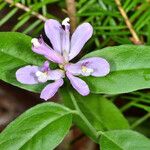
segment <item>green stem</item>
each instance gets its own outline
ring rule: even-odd
[[[73,94],[74,93],[69,92],[71,99],[76,110],[77,110],[78,114],[84,122],[88,127],[89,129],[97,139],[99,138],[99,134],[89,121],[87,119],[82,112],[79,107],[77,103]]]
[[[138,101],[132,101],[128,103],[121,108],[120,111],[123,112],[130,108],[131,106],[137,102]]]
[[[150,117],[150,113],[148,113],[141,118],[131,125],[131,129],[133,129],[142,123]]]

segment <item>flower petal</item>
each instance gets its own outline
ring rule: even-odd
[[[50,70],[49,65],[50,65],[49,61],[45,61],[42,67],[40,67],[40,71],[45,72],[51,71]]]
[[[47,100],[53,97],[58,90],[60,86],[61,87],[62,86],[64,82],[63,79],[58,79],[60,80],[57,80],[54,82],[47,85],[42,91],[40,97],[41,98],[45,100]]]
[[[93,33],[93,29],[91,25],[88,23],[84,23],[79,26],[77,28],[73,34],[71,40],[71,47],[69,56],[69,60],[73,59],[77,54],[78,56],[78,54],[81,50],[85,44],[91,37]]]
[[[96,77],[105,76],[110,72],[110,66],[108,62],[103,58],[97,57],[90,57],[92,58],[87,58],[78,62],[78,64],[85,64],[86,67],[92,69],[93,69],[93,73],[91,73],[91,75]]]
[[[37,84],[38,83],[38,79],[37,81],[35,74],[39,69],[39,67],[35,66],[29,66],[31,65],[27,66],[21,68],[17,70],[16,74],[16,78],[20,83],[27,84]]]
[[[99,57],[90,57],[92,58],[87,58],[78,62],[75,64],[70,64],[65,67],[65,69],[71,73],[71,74],[76,75],[81,75],[86,76],[86,72],[82,72],[82,68],[83,66],[87,68],[87,76],[91,75],[97,77],[99,77],[107,75],[110,71],[110,66],[108,62],[104,59]],[[90,71],[92,72],[88,74],[88,70],[89,71],[92,70],[94,71]]]
[[[76,63],[76,64],[71,63],[73,64],[69,63],[71,64],[66,64],[64,68],[66,68],[64,69],[74,75],[81,75],[82,73],[82,69],[81,71],[82,67],[81,69],[81,64]]]
[[[76,89],[78,92],[79,93],[84,96],[88,95],[90,92],[88,85],[87,86],[86,82],[79,78],[72,75],[71,73],[67,72],[66,73],[66,74],[72,85],[74,89]]]
[[[43,55],[49,60],[57,63],[62,63],[60,64],[64,63],[64,58],[59,53],[55,51],[45,43],[42,37],[38,38],[40,39],[35,39],[35,38],[31,41],[33,45],[32,48],[32,50],[36,53]]]
[[[67,62],[68,62],[68,61],[69,57],[68,59],[70,48],[70,22],[69,24],[70,19],[69,18],[65,18],[62,22],[63,29],[62,38],[62,52],[64,57]]]
[[[67,63],[69,61],[69,57],[70,45],[70,31],[66,29],[65,29],[62,34],[62,54],[64,58],[66,61]]]
[[[59,52],[61,55],[61,40],[62,42],[61,38],[62,30],[63,30],[61,24],[57,21],[53,19],[50,19],[46,21],[45,24],[44,28],[45,30],[46,35],[50,40],[53,47],[55,51]]]
[[[48,79],[51,80],[57,80],[63,78],[65,75],[64,71],[60,69],[55,69],[57,70],[50,70],[48,73]]]

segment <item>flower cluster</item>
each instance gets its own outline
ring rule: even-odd
[[[38,39],[33,37],[32,41],[32,49],[34,52],[44,56],[47,60],[50,60],[45,62],[42,67],[34,66],[29,65],[22,68],[18,69],[16,73],[16,77],[18,81],[24,84],[33,84],[44,83],[50,80],[54,82],[48,84],[42,91],[40,97],[43,99],[47,100],[54,96],[58,89],[64,84],[63,78],[66,76],[70,81],[74,89],[76,89],[80,94],[84,96],[88,95],[90,91],[88,86],[85,81],[84,81],[77,76],[89,76],[100,77],[105,76],[109,73],[110,69],[109,63],[105,59],[98,57],[93,57],[84,59],[75,63],[70,62],[73,58],[77,56],[85,44],[91,37],[93,33],[93,27],[88,23],[84,23],[78,26],[74,33],[70,36],[70,29],[69,18],[66,18],[61,24],[57,21],[53,19],[49,19],[49,20],[45,22],[44,30],[46,35],[51,42],[51,46],[47,45],[41,35]],[[59,69],[53,70],[49,69],[49,61],[59,64]]]

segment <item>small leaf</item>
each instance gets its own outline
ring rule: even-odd
[[[150,140],[146,138],[146,137],[139,133],[134,131],[128,130],[116,130],[112,131],[108,131],[103,133],[102,134],[100,138],[100,150],[149,150],[150,148]]]
[[[91,57],[102,57],[104,58],[110,63],[110,67],[111,71],[106,77],[99,77],[97,78],[93,77],[89,77],[83,78],[88,84],[90,86],[91,92],[96,93],[114,94],[125,93],[137,90],[142,89],[150,88],[150,60],[149,62],[150,54],[150,46],[145,46],[125,45],[121,45],[123,46],[118,46],[103,48],[105,49],[95,51],[86,55],[84,58]]]
[[[0,150],[39,150],[37,149],[44,150],[53,150],[63,139],[68,132],[71,125],[72,120],[72,116],[70,110],[65,107],[55,103],[51,103],[47,102],[48,103],[40,104],[34,107],[27,111],[9,125],[0,135]]]

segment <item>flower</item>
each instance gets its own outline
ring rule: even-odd
[[[33,38],[31,42],[32,42],[32,49],[34,52],[44,56],[50,61],[57,63],[61,69],[54,70],[50,70],[48,61],[44,63],[43,67],[33,66],[27,66],[19,69],[16,73],[16,77],[18,81],[24,84],[36,84],[42,82],[46,82],[49,80],[54,80],[54,82],[47,85],[42,91],[40,97],[46,100],[52,97],[63,84],[63,79],[65,74],[70,81],[74,89],[76,89],[81,95],[85,96],[89,94],[90,92],[89,88],[85,81],[84,81],[77,76],[89,76],[100,77],[105,76],[109,73],[110,69],[109,63],[105,59],[98,57],[93,57],[84,59],[76,63],[71,63],[70,61],[77,56],[85,44],[91,37],[93,33],[93,27],[88,23],[84,23],[78,26],[74,33],[70,36],[70,29],[69,18],[66,18],[61,24],[57,21],[53,19],[46,20],[44,28],[46,36],[47,36],[51,43],[51,47],[44,41],[42,36],[39,38]]]
[[[30,84],[30,85],[34,84],[45,83],[45,82],[53,80],[54,81],[53,83],[49,83],[42,91],[40,96],[41,98],[46,100],[50,98],[51,97],[53,97],[58,90],[63,84],[64,83],[62,78],[64,77],[64,71],[63,71],[59,69],[55,70],[51,70],[49,67],[49,62],[47,61],[46,60],[42,67],[34,66],[29,65],[21,68],[17,70],[16,75],[17,80],[21,83],[24,84]]]

